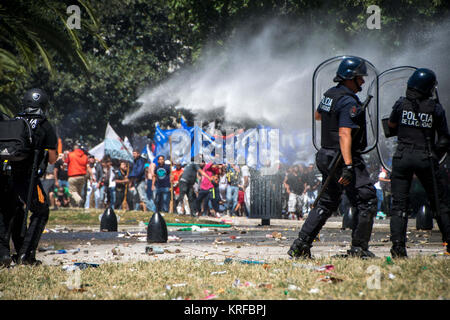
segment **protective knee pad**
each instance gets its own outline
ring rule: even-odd
[[[329,217],[331,216],[332,212],[326,208],[321,207],[317,207],[312,210],[309,214],[306,220],[301,229],[300,234],[311,237],[313,239],[315,238]]]
[[[372,231],[374,218],[376,214],[377,207],[375,201],[368,200],[358,211],[358,215],[356,224],[355,228],[352,233],[352,245],[354,246],[361,247],[365,250],[367,250],[371,235]]]

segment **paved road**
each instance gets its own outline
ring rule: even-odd
[[[117,262],[160,259],[183,258],[212,259],[220,263],[226,258],[266,261],[289,258],[286,253],[293,241],[297,237],[298,231],[303,222],[288,220],[271,220],[271,226],[260,226],[261,221],[250,219],[233,217],[230,221],[225,222],[231,224],[232,228],[208,228],[207,232],[177,231],[181,227],[169,227],[168,232],[170,240],[166,243],[160,244],[148,244],[146,240],[146,230],[142,227],[119,226],[119,232],[99,232],[99,226],[79,228],[67,227],[59,232],[51,232],[43,234],[39,247],[47,247],[52,245],[57,249],[80,249],[79,253],[55,254],[50,254],[51,251],[39,252],[37,257],[47,264],[70,264],[74,262],[90,262],[94,263]],[[324,257],[347,252],[351,238],[351,230],[341,230],[341,217],[331,217],[320,233],[320,241],[315,241],[312,250],[313,255],[317,257]],[[418,231],[415,227],[415,220],[409,222],[408,237],[408,252],[410,256],[418,255],[441,255],[443,251],[440,232],[436,228],[431,231]],[[389,228],[389,220],[381,221],[377,220],[374,226],[371,244],[371,249],[377,256],[382,257],[390,255]],[[152,247],[165,250],[164,254],[146,254],[146,247]],[[211,218],[211,223],[219,223],[220,219]]]

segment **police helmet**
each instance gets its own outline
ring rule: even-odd
[[[48,97],[45,91],[41,89],[37,88],[34,88],[27,91],[26,92],[23,98],[23,107],[26,108],[31,107],[44,109],[48,104]]]
[[[336,73],[336,77],[332,80],[335,82],[340,82],[344,80],[351,80],[358,76],[367,76],[367,68],[364,60],[360,58],[356,57],[348,57],[343,59],[340,64]]]
[[[436,75],[432,70],[424,68],[419,68],[414,72],[408,80],[407,85],[408,89],[414,89],[425,95],[431,96],[435,87],[436,87],[437,83]]]

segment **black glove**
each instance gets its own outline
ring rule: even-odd
[[[338,183],[340,183],[344,185],[350,184],[352,182],[354,175],[354,170],[353,165],[347,165],[342,169],[342,173]]]

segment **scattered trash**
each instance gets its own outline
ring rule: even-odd
[[[52,245],[47,247],[42,247],[38,248],[39,253],[40,252],[44,252],[49,250],[53,250],[55,247]]]
[[[178,241],[182,241],[182,239],[176,236],[168,236],[168,240],[169,242]]]
[[[241,284],[239,279],[235,279],[232,285],[232,287],[239,287]]]
[[[81,262],[79,263],[74,263],[74,266],[78,267],[81,271],[82,270],[89,268],[95,268],[99,267],[99,264],[91,263]]]
[[[385,263],[389,265],[393,265],[395,263],[391,260],[393,259],[389,256],[386,257],[386,262]]]
[[[206,227],[204,228],[194,225],[191,228],[193,233],[194,232],[208,232],[210,231],[209,228]]]
[[[209,295],[202,299],[205,300],[209,300],[214,299],[219,297],[214,294],[210,294],[212,295]]]
[[[269,283],[260,283],[262,284],[258,284],[258,288],[272,289],[273,287],[273,285]]]
[[[344,280],[338,278],[326,275],[321,275],[317,280],[317,282],[334,283],[341,282]]]
[[[183,287],[187,285],[186,283],[181,283],[177,284],[172,284],[172,287]]]
[[[391,273],[389,273],[388,277],[390,278],[388,279],[392,279],[390,280],[395,279],[395,275]]]
[[[225,274],[228,272],[226,271],[218,271],[216,272],[211,272],[210,275],[220,275]]]
[[[225,264],[228,264],[233,262],[233,259],[231,258],[226,258],[224,261]]]
[[[311,293],[315,294],[320,292],[321,291],[317,288],[313,288],[309,290],[309,293]]]
[[[319,272],[329,272],[332,270],[334,270],[334,265],[328,264],[320,266],[316,266],[304,264],[293,263],[293,266],[296,267],[313,270]]]
[[[80,251],[79,247],[78,249],[65,250],[65,249],[50,251],[47,253],[52,254],[62,254],[71,253],[75,254],[79,252]]]
[[[145,249],[146,254],[152,255],[155,254],[164,254],[164,249],[160,247],[147,246]]]
[[[293,291],[300,291],[301,289],[301,288],[295,285],[291,284],[289,284],[287,289]]]
[[[274,232],[271,234],[272,238],[279,239],[283,238],[282,237],[282,234],[278,232]]]
[[[247,260],[240,260],[239,262],[243,264],[260,264],[262,265],[267,264],[263,261]]]

